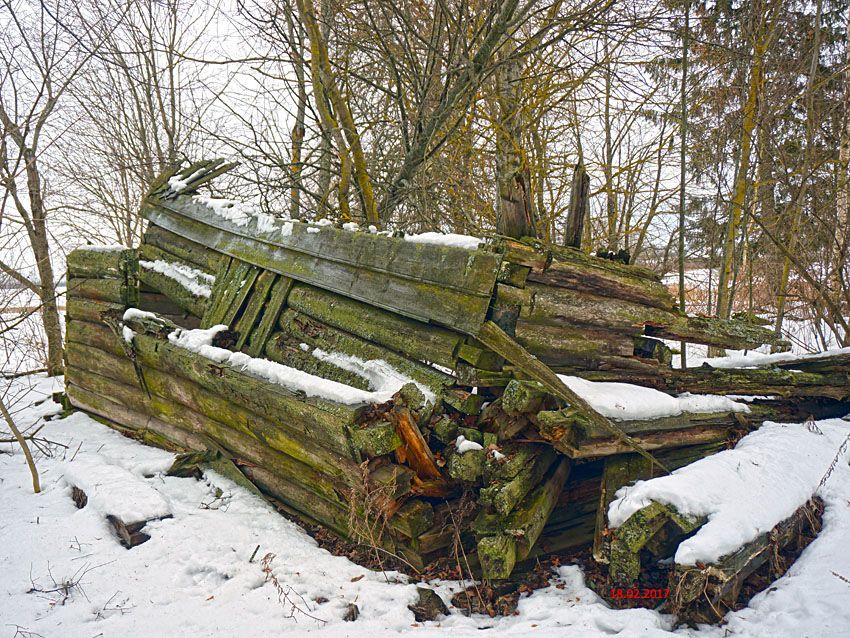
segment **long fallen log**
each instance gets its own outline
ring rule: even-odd
[[[654,419],[614,421],[616,425],[646,450],[656,450],[728,440],[731,431],[747,423],[745,414],[726,412],[688,413]],[[541,411],[534,418],[541,436],[552,442],[556,449],[574,459],[600,457],[632,451],[632,447],[607,431],[582,418],[570,408],[554,411]]]

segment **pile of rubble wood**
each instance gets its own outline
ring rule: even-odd
[[[418,568],[463,546],[471,568],[491,579],[508,578],[519,564],[545,554],[594,545],[597,558],[606,562],[609,549],[605,512],[616,490],[634,479],[668,472],[726,447],[736,436],[766,419],[841,412],[850,390],[844,358],[748,370],[672,369],[670,350],[660,338],[739,349],[775,342],[772,332],[742,319],[729,321],[683,315],[658,277],[644,269],[594,257],[575,249],[495,237],[474,249],[257,214],[245,206],[196,196],[197,188],[228,168],[217,162],[200,162],[177,174],[163,174],[146,198],[143,213],[150,225],[138,250],[76,250],[68,257],[67,394],[71,404],[149,442],[185,451],[212,450],[231,460],[253,484],[303,521],[320,524],[344,538],[372,544]],[[751,411],[686,412],[661,418],[612,420],[565,384],[559,373],[591,380],[636,383],[669,393],[752,394]],[[179,336],[221,325],[204,347],[187,347]],[[388,397],[381,394],[386,374],[402,380]],[[309,379],[317,386],[334,392],[311,392]]]

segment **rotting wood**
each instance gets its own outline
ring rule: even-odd
[[[591,407],[588,403],[569,388],[547,367],[531,355],[493,323],[488,321],[483,324],[478,335],[479,339],[541,384],[554,395],[562,399],[592,423],[608,431],[622,443],[640,454],[666,472],[666,468],[636,442],[610,421]]]

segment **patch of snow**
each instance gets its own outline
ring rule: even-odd
[[[276,234],[281,237],[291,236],[293,228],[293,222],[270,215],[261,211],[258,205],[251,203],[219,198],[213,198],[196,195],[192,199],[208,208],[217,216],[240,227],[248,226],[253,220],[257,230],[268,235]]]
[[[480,450],[484,449],[482,445],[476,442],[472,441],[466,439],[464,435],[459,435],[456,440],[455,443],[457,453],[463,454],[469,451]]]
[[[142,479],[125,469],[105,462],[95,454],[82,457],[61,467],[65,482],[82,490],[88,498],[86,507],[92,507],[105,517],[111,514],[127,524],[168,517],[172,512],[169,503],[161,494]]]
[[[753,351],[740,351],[728,356],[703,359],[699,364],[706,363],[715,368],[729,369],[734,368],[760,367],[792,361],[809,361],[827,358],[837,355],[850,354],[850,346],[816,353],[798,354],[791,352],[786,352],[770,354]]]
[[[137,319],[157,319],[158,317],[155,313],[141,310],[137,308],[128,308],[123,315],[123,320],[126,321]]]
[[[421,243],[462,248],[469,250],[475,250],[486,241],[480,238],[460,234],[431,232],[426,232],[421,234],[409,235],[405,235],[403,240],[413,243]]]
[[[126,343],[131,344],[136,333],[132,329],[127,326],[122,326],[122,334],[123,338]]]
[[[318,227],[311,226],[307,228],[307,232],[312,234],[319,233],[321,229]]]
[[[179,176],[175,175],[169,178],[168,182],[171,192],[180,193],[188,187],[188,185],[198,174],[203,173],[204,169],[200,169],[185,178],[180,178]]]
[[[496,461],[501,461],[507,457],[504,454],[497,450],[492,450],[492,452],[493,456]]]
[[[84,245],[79,248],[89,251],[106,253],[119,252],[129,250],[128,247],[120,244],[114,244],[110,245]]]
[[[619,527],[633,514],[653,501],[671,505],[684,514],[707,517],[707,522],[690,538],[680,544],[675,556],[677,563],[686,565],[717,560],[771,529],[792,514],[818,491],[829,467],[850,432],[850,424],[838,419],[817,422],[821,433],[813,432],[803,425],[769,423],[744,437],[734,449],[725,450],[677,470],[670,475],[639,482],[620,489],[609,507],[609,525],[613,528]],[[850,450],[845,449],[839,464],[846,467]]]
[[[387,393],[391,396],[405,384],[412,383],[422,392],[427,402],[434,403],[437,399],[432,390],[425,385],[420,383],[405,375],[382,359],[364,360],[357,357],[338,353],[330,353],[316,347],[312,352],[312,356],[320,360],[331,364],[360,376],[368,381],[373,391],[380,393]]]
[[[237,370],[279,385],[295,392],[302,392],[309,397],[314,397],[349,405],[387,402],[404,384],[413,381],[379,360],[364,363],[368,369],[360,372],[374,382],[375,391],[366,391],[332,380],[328,380],[282,364],[213,346],[211,341],[218,332],[229,329],[227,325],[219,325],[206,329],[178,329],[169,335],[169,341],[175,345]],[[342,360],[343,355],[337,355]]]
[[[159,273],[175,281],[194,296],[209,298],[215,281],[215,277],[200,270],[179,262],[167,262],[163,260],[148,261],[140,260],[139,264],[142,268]]]
[[[344,230],[352,232],[356,232],[360,230],[359,224],[355,222],[347,222],[342,225],[342,227]]]
[[[704,395],[685,393],[675,397],[654,389],[636,385],[614,382],[592,382],[573,376],[557,375],[566,385],[584,399],[596,410],[608,418],[619,420],[642,420],[676,416],[686,412],[691,413],[722,412],[749,412],[750,408],[745,404],[736,402],[724,396]]]

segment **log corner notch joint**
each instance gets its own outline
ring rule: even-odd
[[[746,386],[748,392],[829,402],[848,397],[846,361],[798,372],[774,369],[738,371],[674,370],[662,337],[733,348],[775,343],[773,332],[741,320],[725,321],[683,315],[658,277],[648,270],[593,257],[577,249],[497,236],[472,249],[276,217],[234,203],[197,196],[197,189],[232,167],[216,159],[165,172],[153,184],[141,210],[150,225],[139,248],[120,251],[77,250],[68,257],[67,394],[71,404],[149,442],[186,451],[211,451],[230,462],[260,491],[303,520],[321,524],[343,538],[379,545],[417,568],[451,550],[457,524],[486,578],[500,580],[539,555],[597,542],[606,524],[602,512],[614,490],[637,477],[672,470],[721,449],[748,418],[755,423],[791,409],[782,401],[756,406],[747,418],[729,412],[685,414],[672,418],[612,421],[571,389],[561,374],[601,381],[629,381],[675,394],[692,390],[725,394]],[[222,326],[212,344],[253,367],[213,361],[168,339],[176,330]],[[337,389],[333,395],[305,391],[250,371],[275,364]],[[390,398],[376,393],[375,364],[409,381]],[[472,512],[457,520],[462,494],[475,494]]]

